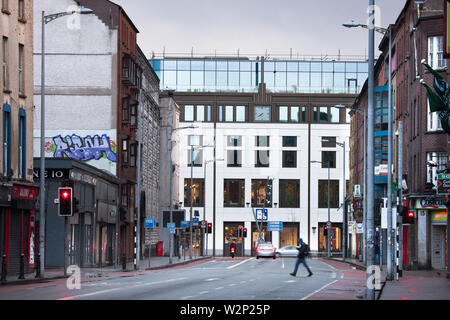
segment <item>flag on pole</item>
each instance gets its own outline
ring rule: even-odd
[[[448,122],[450,114],[449,101],[450,103],[450,87],[446,81],[434,70],[426,63],[424,58],[421,63],[434,75],[433,88],[434,86],[435,92],[427,85],[423,79],[420,80],[420,82],[426,89],[430,107],[430,112],[439,112],[439,117],[441,121],[442,127],[445,132],[450,135],[450,126]]]

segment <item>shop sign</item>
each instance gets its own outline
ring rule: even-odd
[[[437,179],[437,183],[438,193],[450,193],[450,174],[438,174]]]
[[[30,187],[24,186],[14,185],[12,189],[12,199],[23,200],[31,200],[35,201],[37,198],[38,188],[34,187]]]
[[[361,234],[365,233],[364,232],[364,227],[363,223],[357,223],[356,226],[356,233]]]
[[[50,169],[45,169],[44,177],[47,179],[65,179],[69,178],[69,169],[54,169],[48,168]],[[39,179],[40,175],[40,170],[41,169],[37,168],[33,170],[33,174],[34,178]]]
[[[432,209],[430,210],[437,209],[446,209],[445,203],[445,199],[443,198],[439,198],[431,197],[429,198],[417,199],[416,204],[416,209]]]
[[[432,222],[435,223],[446,224],[447,222],[447,212],[445,211],[441,211],[439,212],[433,212],[432,217]]]

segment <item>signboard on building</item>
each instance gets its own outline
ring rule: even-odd
[[[281,221],[268,221],[267,224],[267,230],[270,231],[282,231],[283,229],[283,222]]]
[[[144,227],[147,228],[155,228],[156,226],[156,219],[152,218],[146,218],[144,222]]]
[[[256,220],[261,221],[267,221],[268,219],[268,209],[256,209]]]
[[[450,194],[450,174],[438,174],[437,177],[437,183],[438,193],[443,194]]]

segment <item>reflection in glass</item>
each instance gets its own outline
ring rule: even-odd
[[[285,88],[286,86],[286,72],[276,72],[275,75],[275,79],[276,87],[281,87]]]
[[[164,71],[164,81],[166,85],[166,86],[171,87],[175,87],[177,83],[176,76],[176,71]]]
[[[216,85],[216,73],[211,71],[206,71],[205,74],[205,86],[206,88],[215,89]]]
[[[322,71],[321,66],[322,65],[321,62],[311,62],[311,72],[320,72]]]
[[[227,61],[224,61],[218,60],[216,66],[218,71],[227,71]]]
[[[185,105],[184,110],[184,121],[194,121],[194,106],[192,105]]]
[[[178,60],[177,63],[177,70],[182,70],[189,71],[190,69],[190,60]]]
[[[203,87],[203,71],[192,71],[191,74],[191,84],[194,88],[192,89],[202,89]]]
[[[300,208],[300,180],[289,180],[279,179],[279,208]]]
[[[216,62],[215,60],[213,61],[205,61],[205,70],[211,71],[215,71],[216,69]]]
[[[198,71],[203,71],[204,69],[204,61],[202,60],[192,60],[191,63],[191,70]]]
[[[249,72],[240,72],[240,85],[241,87],[246,89],[246,91],[249,90],[252,85],[251,80],[251,73]]]
[[[302,72],[302,71],[305,72],[309,72],[310,70],[310,62],[299,62],[299,71]]]
[[[246,120],[246,110],[245,106],[236,106],[236,122],[245,122]]]
[[[226,106],[225,113],[225,121],[227,122],[231,122],[235,121],[233,119],[233,106]]]
[[[259,179],[252,179],[252,188],[251,192],[252,202],[252,207],[272,207],[272,199],[271,195],[268,195],[268,198],[265,205],[264,204],[266,198],[267,180]]]
[[[228,86],[233,87],[238,87],[239,85],[239,72],[229,72],[228,75]]]
[[[345,62],[334,62],[334,72],[345,72]]]
[[[320,122],[324,123],[327,122],[328,122],[328,107],[320,107]]]
[[[229,61],[228,64],[228,70],[231,71],[239,71],[239,62],[237,61]]]
[[[339,123],[340,121],[340,109],[335,107],[331,107],[330,114],[331,119],[331,123]]]
[[[322,72],[333,72],[333,62],[323,62],[322,65]]]
[[[203,105],[197,105],[197,117],[196,121],[202,122],[204,121],[205,109]]]
[[[282,122],[288,122],[288,107],[286,106],[280,106],[279,109],[279,121]]]
[[[188,71],[177,71],[177,85],[184,86],[189,86],[190,84],[190,72]]]
[[[226,87],[227,85],[227,72],[219,71],[221,72],[217,72],[217,86],[220,87]]]
[[[298,70],[298,62],[287,62],[287,71],[293,72],[297,72]]]
[[[291,114],[290,121],[293,122],[299,122],[299,107],[295,106],[292,106],[291,109]]]

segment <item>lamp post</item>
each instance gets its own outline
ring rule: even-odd
[[[325,163],[327,163],[328,175],[328,189],[327,187],[328,195],[328,201],[327,199],[328,207],[328,212],[327,231],[327,257],[330,258],[331,256],[330,238],[330,234],[331,230],[328,229],[331,227],[330,210],[330,162],[329,160]],[[318,163],[322,164],[325,162],[315,160],[311,160],[311,163]]]
[[[206,172],[207,164],[212,162],[216,163],[218,161],[224,161],[224,159],[213,159],[209,160],[206,160],[204,163],[204,193],[206,197]],[[204,199],[203,202],[204,202],[203,215],[203,220],[206,224],[206,199]],[[203,228],[202,231],[202,238],[205,244],[205,236],[207,237],[205,232],[205,228]],[[205,247],[204,254],[205,255],[207,255],[207,250]],[[215,184],[215,179],[214,182]]]
[[[211,145],[194,146],[191,142],[190,155],[191,176],[190,179],[190,198],[189,196],[190,202],[190,219],[189,223],[190,227],[190,244],[189,257],[192,261],[192,247],[193,243],[192,239],[193,235],[193,225],[192,221],[193,203],[192,195],[193,183],[193,177],[194,157],[194,150],[197,150],[202,149],[208,147],[214,147]]]
[[[348,22],[343,25],[348,28],[357,27],[369,28],[369,30],[375,31],[388,37],[389,41],[388,54],[389,55],[388,62],[389,73],[388,80],[388,165],[387,198],[387,277],[386,275],[387,280],[394,280],[393,271],[393,245],[392,238],[394,237],[393,233],[394,229],[392,227],[392,175],[393,153],[393,117],[392,94],[392,25],[389,25],[388,28],[369,26],[357,23],[353,21]],[[369,72],[372,71],[372,78],[373,76],[373,63],[371,68],[369,65]]]
[[[41,128],[40,151],[40,216],[39,239],[39,253],[38,255],[39,263],[38,277],[44,277],[45,263],[45,188],[45,25],[58,18],[69,15],[78,14],[92,14],[94,10],[82,7],[78,10],[70,11],[47,15],[45,15],[45,11],[42,11],[42,18],[41,23],[42,23],[41,46]]]

